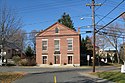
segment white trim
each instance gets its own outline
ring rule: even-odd
[[[48,55],[42,55],[42,64],[44,65],[48,64]],[[43,64],[43,56],[46,56],[47,58],[47,63],[45,64]]]
[[[67,50],[69,51],[73,51],[73,38],[67,38]],[[68,40],[72,40],[72,49],[70,50],[68,50]]]
[[[43,51],[48,51],[48,39],[42,39],[42,43],[43,41],[47,41],[47,49],[45,50],[43,50],[43,47],[42,50]]]
[[[73,38],[67,38],[67,40],[73,40]]]
[[[81,64],[75,64],[72,66],[77,67],[81,66],[79,65]]]
[[[67,66],[73,66],[73,64],[67,64]]]
[[[41,55],[43,56],[47,56],[48,58],[48,55]]]
[[[66,56],[75,56],[73,54],[69,54]]]
[[[62,66],[59,64],[53,64],[53,66]]]
[[[56,38],[53,40],[61,40],[57,38]]]
[[[60,64],[55,64],[55,59],[54,61],[54,64],[52,65],[61,65],[61,54],[54,54],[54,60],[56,55],[57,56],[60,56]]]
[[[48,39],[42,39],[42,41],[48,41]]]
[[[60,39],[54,39],[54,41],[57,40],[59,40],[59,50],[55,50],[55,41],[54,44],[54,50],[56,51],[60,51]]]
[[[74,63],[74,59],[73,54],[68,54],[67,57],[67,65],[73,65]],[[68,56],[72,56],[72,64],[68,64]]]

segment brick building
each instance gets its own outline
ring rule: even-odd
[[[37,65],[41,66],[50,65],[59,66],[63,65],[72,66],[79,66],[80,64],[80,34],[77,32],[57,22],[56,23],[52,25],[43,31],[42,31],[36,35],[36,59]]]

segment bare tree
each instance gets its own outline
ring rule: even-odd
[[[39,32],[36,30],[32,30],[29,36],[30,40],[33,45],[34,54],[36,51],[36,46],[35,48],[36,44],[36,34]]]
[[[105,49],[108,47],[109,47],[109,42],[106,41],[108,41],[105,37],[105,36],[101,34],[97,34],[96,37],[96,44],[99,48],[104,50]]]
[[[123,32],[122,30],[123,30],[118,23],[114,23],[116,24],[113,24],[109,26],[102,30],[101,31],[102,35],[105,37],[105,41],[106,39],[108,43],[109,42],[111,46],[112,44],[112,48],[113,46],[116,51],[117,58],[117,62],[120,63],[120,57],[118,53],[118,46],[122,43],[120,42],[119,41],[119,40]]]
[[[20,40],[22,36],[22,34],[18,32],[21,32],[22,24],[22,22],[20,18],[19,17],[15,17],[17,16],[10,10],[5,6],[2,8],[1,7],[0,16],[0,44],[2,48],[1,49],[3,53],[4,51],[4,47],[5,47],[7,43],[11,43],[15,44],[19,46]]]
[[[123,14],[122,17],[125,22],[125,14]]]

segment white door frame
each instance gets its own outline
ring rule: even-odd
[[[67,65],[69,66],[73,66],[74,62],[74,59],[73,54],[68,54],[67,57]],[[72,56],[72,64],[68,64],[68,56]]]
[[[55,60],[54,60],[54,64],[53,64],[54,66],[60,66],[61,65],[61,54],[54,54],[54,57],[56,56],[60,56],[60,64],[55,64]],[[54,58],[55,59],[55,58]]]

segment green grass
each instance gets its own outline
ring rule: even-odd
[[[8,72],[0,72],[0,83],[11,83],[12,81],[16,81],[15,80],[20,78],[24,76],[24,73],[20,73]]]
[[[125,83],[125,74],[121,73],[122,72],[113,71],[109,71],[107,72],[100,72],[94,73],[99,77],[105,79],[107,79],[114,82],[121,83]]]

